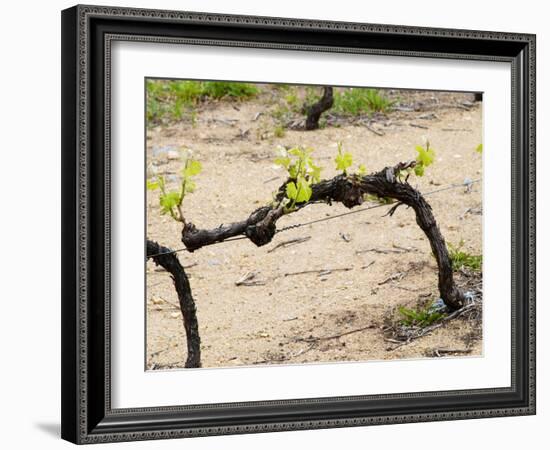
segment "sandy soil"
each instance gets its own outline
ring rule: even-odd
[[[271,244],[257,249],[248,239],[206,247],[194,253],[179,252],[180,261],[187,269],[198,311],[203,367],[341,361],[379,360],[439,356],[481,355],[480,321],[458,319],[407,345],[399,346],[389,341],[383,326],[398,318],[397,305],[414,306],[419,302],[438,298],[436,266],[428,242],[416,224],[413,211],[402,207],[391,217],[382,217],[390,207],[384,207],[277,234]],[[268,201],[284,179],[284,172],[272,164],[276,146],[311,145],[327,179],[335,174],[333,161],[338,141],[371,171],[416,157],[415,147],[428,138],[436,153],[436,160],[423,177],[412,180],[425,193],[455,183],[482,178],[482,157],[473,150],[482,140],[482,107],[468,94],[392,92],[401,102],[396,112],[362,121],[338,121],[318,131],[287,130],[281,139],[274,136],[275,123],[269,112],[273,102],[267,94],[256,100],[242,103],[219,102],[200,109],[195,125],[187,121],[150,129],[147,138],[147,159],[150,169],[164,174],[175,187],[180,161],[171,159],[173,149],[191,148],[204,167],[197,179],[197,191],[184,200],[186,217],[202,229],[245,218],[250,212]],[[186,357],[185,335],[176,294],[168,274],[147,262],[147,331],[146,362],[148,369],[182,368]],[[445,239],[453,245],[464,239],[464,249],[474,254],[482,254],[481,183],[476,183],[469,193],[462,187],[428,196]],[[157,192],[147,192],[147,237],[172,248],[182,248],[180,224],[159,213]],[[341,205],[313,205],[278,221],[278,228],[348,211]],[[235,286],[235,282],[248,272],[255,272],[259,286]],[[280,242],[308,236],[309,240],[295,245],[275,248]],[[326,269],[328,273],[291,274],[314,269]]]

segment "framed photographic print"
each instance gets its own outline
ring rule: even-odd
[[[62,396],[62,437],[76,444],[535,414],[535,35],[91,6],[76,6],[62,12],[62,185],[63,189]]]

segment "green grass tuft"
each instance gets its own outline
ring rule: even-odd
[[[475,271],[480,271],[482,266],[482,255],[473,255],[462,250],[465,241],[461,240],[457,247],[452,245],[453,244],[448,244],[448,249],[452,264],[454,270],[458,270],[465,267],[469,268]]]
[[[416,326],[425,327],[430,325],[436,322],[441,319],[445,315],[443,313],[435,311],[430,311],[430,305],[423,308],[411,309],[401,306],[398,309],[399,312],[403,317],[400,322],[404,325],[409,326]]]
[[[350,88],[339,92],[335,92],[333,110],[338,113],[355,116],[363,114],[370,115],[377,112],[385,113],[390,112],[394,103],[383,95],[377,89],[359,88]]]
[[[214,81],[170,80],[147,80],[146,86],[147,100],[147,120],[149,125],[159,124],[165,121],[171,121],[189,118],[192,122],[196,121],[196,113],[195,108],[202,102],[210,100],[246,100],[256,96],[260,92],[257,87],[247,83]]]
[[[245,100],[256,96],[259,92],[259,88],[249,83],[209,81],[211,82],[202,82],[202,95],[206,97],[217,99],[228,98],[238,100]]]
[[[286,133],[285,129],[283,125],[279,124],[280,125],[276,125],[273,131],[274,136],[278,138],[280,138],[284,137]]]

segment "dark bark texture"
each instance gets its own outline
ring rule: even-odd
[[[196,309],[188,278],[177,256],[172,250],[153,241],[147,240],[147,257],[152,258],[155,264],[159,265],[171,274],[172,279],[178,296],[180,307],[183,317],[183,321],[187,339],[187,359],[185,365],[186,368],[197,368],[201,367],[200,342]]]
[[[455,285],[453,277],[452,264],[445,241],[434,218],[431,207],[420,193],[409,184],[397,181],[390,181],[392,168],[385,169],[386,178],[380,174],[369,177],[364,177],[361,182],[362,191],[384,197],[391,197],[410,207],[415,211],[417,224],[422,229],[429,241],[438,266],[438,286],[441,297],[450,310],[456,310],[464,305],[464,295]]]
[[[304,110],[307,115],[305,126],[305,130],[314,130],[319,128],[319,120],[322,113],[326,111],[332,107],[334,102],[333,93],[333,88],[329,86],[325,86],[323,89],[323,94],[319,101],[311,105],[304,106]]]
[[[414,161],[404,163],[400,163],[393,167],[387,167],[380,171],[370,175],[361,176],[355,175],[339,175],[329,180],[323,180],[312,186],[312,197],[306,202],[296,205],[296,211],[314,202],[324,201],[329,204],[339,202],[349,208],[363,204],[364,194],[373,194],[379,197],[388,197],[398,201],[390,212],[391,216],[397,207],[403,204],[414,209],[417,223],[425,234],[429,241],[438,266],[438,285],[441,297],[450,310],[456,310],[464,304],[464,295],[454,284],[452,265],[445,241],[437,225],[430,206],[421,194],[406,181],[402,181],[399,176],[400,171],[416,166]],[[234,236],[245,235],[259,247],[271,241],[276,231],[276,222],[284,213],[281,207],[264,206],[252,212],[247,219],[209,230],[196,228],[192,223],[187,223],[182,232],[182,240],[188,251],[194,251],[204,246],[223,241]],[[283,198],[287,181],[279,189],[278,199]]]

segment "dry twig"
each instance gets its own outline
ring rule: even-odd
[[[353,267],[345,267],[343,268],[321,269],[306,270],[304,271],[295,272],[287,273],[283,274],[283,277],[298,275],[316,273],[320,275],[327,275],[333,272],[340,271],[348,271],[353,269]]]
[[[245,274],[238,280],[235,283],[236,286],[254,286],[265,285],[267,281],[256,279],[256,278],[259,273],[260,272],[248,272]]]
[[[318,337],[300,338],[295,340],[295,342],[316,342],[335,339],[355,333],[374,328],[374,325],[370,324],[369,325],[344,332],[338,334],[322,337]]]
[[[304,236],[306,237],[302,237],[290,239],[279,243],[270,249],[269,248],[268,253],[270,253],[280,248],[284,248],[301,243],[305,242],[311,239],[311,236]]]

